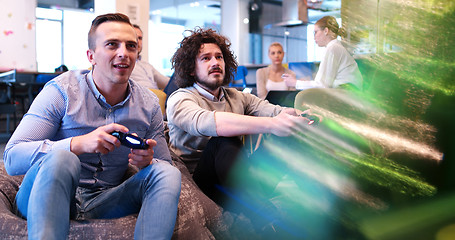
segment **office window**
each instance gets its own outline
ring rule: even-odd
[[[88,32],[91,26],[91,21],[95,18],[95,14],[93,12],[78,10],[64,10],[63,14],[64,18],[63,25],[63,63],[70,69],[86,69],[90,67],[90,64],[87,58],[86,52],[88,48]]]
[[[156,24],[152,21],[149,21],[149,35],[148,39],[149,47],[149,62],[159,71],[163,74],[168,76],[172,75],[173,71],[171,68],[171,59],[183,37],[183,33],[186,27],[180,25],[161,23]]]
[[[62,61],[62,10],[49,9],[37,8],[36,11],[36,32],[37,70],[40,72],[54,72],[55,68],[61,65]]]
[[[155,9],[151,12],[151,18],[149,22],[149,33],[148,40],[149,58],[148,60],[157,70],[166,75],[171,75],[173,71],[170,60],[178,47],[179,42],[183,39],[184,30],[192,30],[196,27],[202,27],[216,29],[219,33],[221,18],[220,2],[216,1],[204,1],[178,4],[171,1],[162,1],[163,8]]]
[[[58,9],[36,8],[36,35],[37,63],[39,72],[52,72],[60,65],[65,64],[70,70],[79,69],[86,69],[91,66],[86,57],[86,50],[88,49],[87,36],[91,23],[94,17],[94,13],[85,10],[69,9]]]

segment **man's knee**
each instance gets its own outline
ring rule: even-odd
[[[81,170],[81,166],[79,158],[73,153],[69,151],[63,150],[57,150],[47,154],[43,160],[40,164],[40,169],[45,170],[49,174],[53,174],[54,177],[59,175],[64,176],[70,176],[74,179],[78,179]]]
[[[155,185],[158,184],[162,186],[165,186],[173,192],[180,193],[181,183],[181,172],[175,167],[167,163],[161,162],[157,162],[159,163],[154,163],[148,167],[150,171],[148,175],[150,179],[153,179],[153,181],[149,181],[149,184]]]

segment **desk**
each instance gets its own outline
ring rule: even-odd
[[[15,102],[18,95],[17,88],[26,88],[26,97],[29,101],[26,106],[23,98],[22,100],[24,114],[32,102],[36,94],[34,94],[34,89],[38,88],[38,89],[45,85],[45,83],[60,73],[33,72],[27,71],[18,71],[14,69],[8,72],[0,73],[0,83],[6,84],[7,92],[7,96],[11,102]],[[20,97],[24,98],[24,96]]]

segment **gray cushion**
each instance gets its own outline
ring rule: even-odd
[[[202,239],[229,238],[229,227],[224,220],[227,213],[223,214],[223,210],[205,195],[201,192],[192,179],[190,174],[184,164],[173,155],[173,158],[177,168],[182,172],[182,178],[181,193],[178,208],[178,214],[172,239]],[[23,176],[9,176],[4,169],[3,161],[0,164],[0,239],[26,239],[27,233],[26,220],[17,216],[13,213],[15,196],[22,180]],[[97,219],[82,221],[71,221],[69,239],[134,239],[134,229],[137,215],[132,215],[116,219]],[[227,220],[231,217],[227,215]]]

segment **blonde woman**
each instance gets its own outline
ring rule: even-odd
[[[325,16],[317,21],[314,28],[314,35],[315,41],[318,46],[326,48],[324,56],[320,63],[319,68],[314,81],[296,80],[294,75],[284,76],[284,80],[288,86],[302,89],[315,87],[330,88],[340,88],[353,86],[361,90],[363,80],[357,65],[354,59],[337,38],[344,35],[344,30],[340,28],[336,20],[333,16]]]
[[[291,87],[287,86],[282,77],[283,74],[286,74],[295,78],[295,73],[288,69],[283,66],[282,63],[285,54],[282,45],[277,42],[273,42],[269,47],[268,52],[268,56],[271,60],[271,64],[266,67],[258,69],[256,73],[256,78],[257,96],[262,99],[264,99],[269,91],[274,90],[295,90],[295,87]]]

